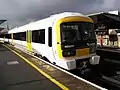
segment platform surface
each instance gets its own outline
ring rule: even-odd
[[[41,74],[36,70],[33,68],[19,57],[12,52],[11,51],[0,44],[0,90],[61,90],[58,86],[53,83]]]
[[[0,90],[4,89],[5,90],[41,90],[98,90],[105,89],[101,87],[94,84],[90,82],[87,82],[83,79],[79,79],[74,76],[73,76],[58,69],[54,67],[49,64],[44,62],[39,59],[38,59],[31,55],[29,55],[26,53],[8,44],[0,44],[0,57],[1,55],[0,62],[0,71],[2,72],[0,75],[1,82],[0,83]],[[34,67],[24,60],[23,59],[23,58],[26,59],[27,60],[37,68],[38,68],[37,71]],[[19,55],[15,54],[18,53],[19,53]],[[20,56],[24,57],[22,58]],[[12,53],[15,52],[17,53]],[[20,48],[22,48],[21,46]],[[44,74],[45,72],[45,76]],[[43,73],[40,73],[41,72]]]

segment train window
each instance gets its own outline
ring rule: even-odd
[[[17,33],[13,33],[13,39],[16,39],[15,34]]]
[[[14,39],[19,40],[19,34],[18,33],[14,33],[13,36]]]
[[[32,31],[32,42],[36,42],[37,41],[36,38],[37,40],[36,35],[36,31]]]
[[[8,39],[9,38],[9,34],[6,34],[6,38]]]
[[[52,45],[52,27],[49,27],[48,30],[48,46],[51,47]]]
[[[5,38],[10,39],[10,34],[5,34]]]
[[[1,33],[0,38],[4,38],[4,35],[2,34]]]
[[[40,42],[39,40],[39,42],[43,44],[45,44],[45,28],[44,30],[40,30],[39,35]]]
[[[25,41],[26,39],[26,32],[21,32],[20,35],[20,40]]]
[[[12,34],[14,35],[14,39],[19,40],[19,34],[18,33],[14,33],[16,34]]]
[[[11,35],[9,33],[8,36],[9,40],[11,37]]]
[[[22,32],[18,33],[14,33],[13,36],[14,39],[19,40],[25,41],[26,39],[26,32]]]
[[[32,31],[32,40],[33,42],[45,44],[45,29],[41,29],[43,30],[36,30]]]
[[[7,38],[7,34],[5,34],[5,38]]]

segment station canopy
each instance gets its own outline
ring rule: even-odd
[[[0,24],[4,23],[4,22],[8,20],[0,20]]]
[[[120,16],[118,15],[108,13],[102,12],[93,14],[86,15],[88,16],[93,19],[93,20],[95,23],[95,28],[98,29],[120,29]]]
[[[2,27],[0,27],[0,34],[7,33],[7,29]],[[8,20],[0,20],[0,25],[6,21]]]

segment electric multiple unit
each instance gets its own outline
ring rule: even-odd
[[[44,57],[52,63],[57,65],[65,69],[70,70],[78,68],[84,68],[88,66],[88,65],[99,64],[99,56],[96,55],[96,38],[94,30],[94,24],[92,20],[88,17],[79,13],[67,12],[63,12],[65,13],[56,14],[44,19],[34,22],[28,24],[8,31],[8,34],[5,35],[3,39],[3,36],[0,36],[0,39],[6,41],[4,42],[8,42],[16,47],[18,47],[22,46],[21,50],[26,50],[37,55],[42,55],[40,56]]]

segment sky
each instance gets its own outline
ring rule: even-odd
[[[84,14],[88,14],[100,12],[106,12],[112,10],[119,10],[120,6],[120,0],[0,0],[0,19],[4,19],[8,21],[7,22],[11,27],[20,26],[28,23],[31,22],[45,18],[51,15],[56,13],[67,12],[79,12]]]

